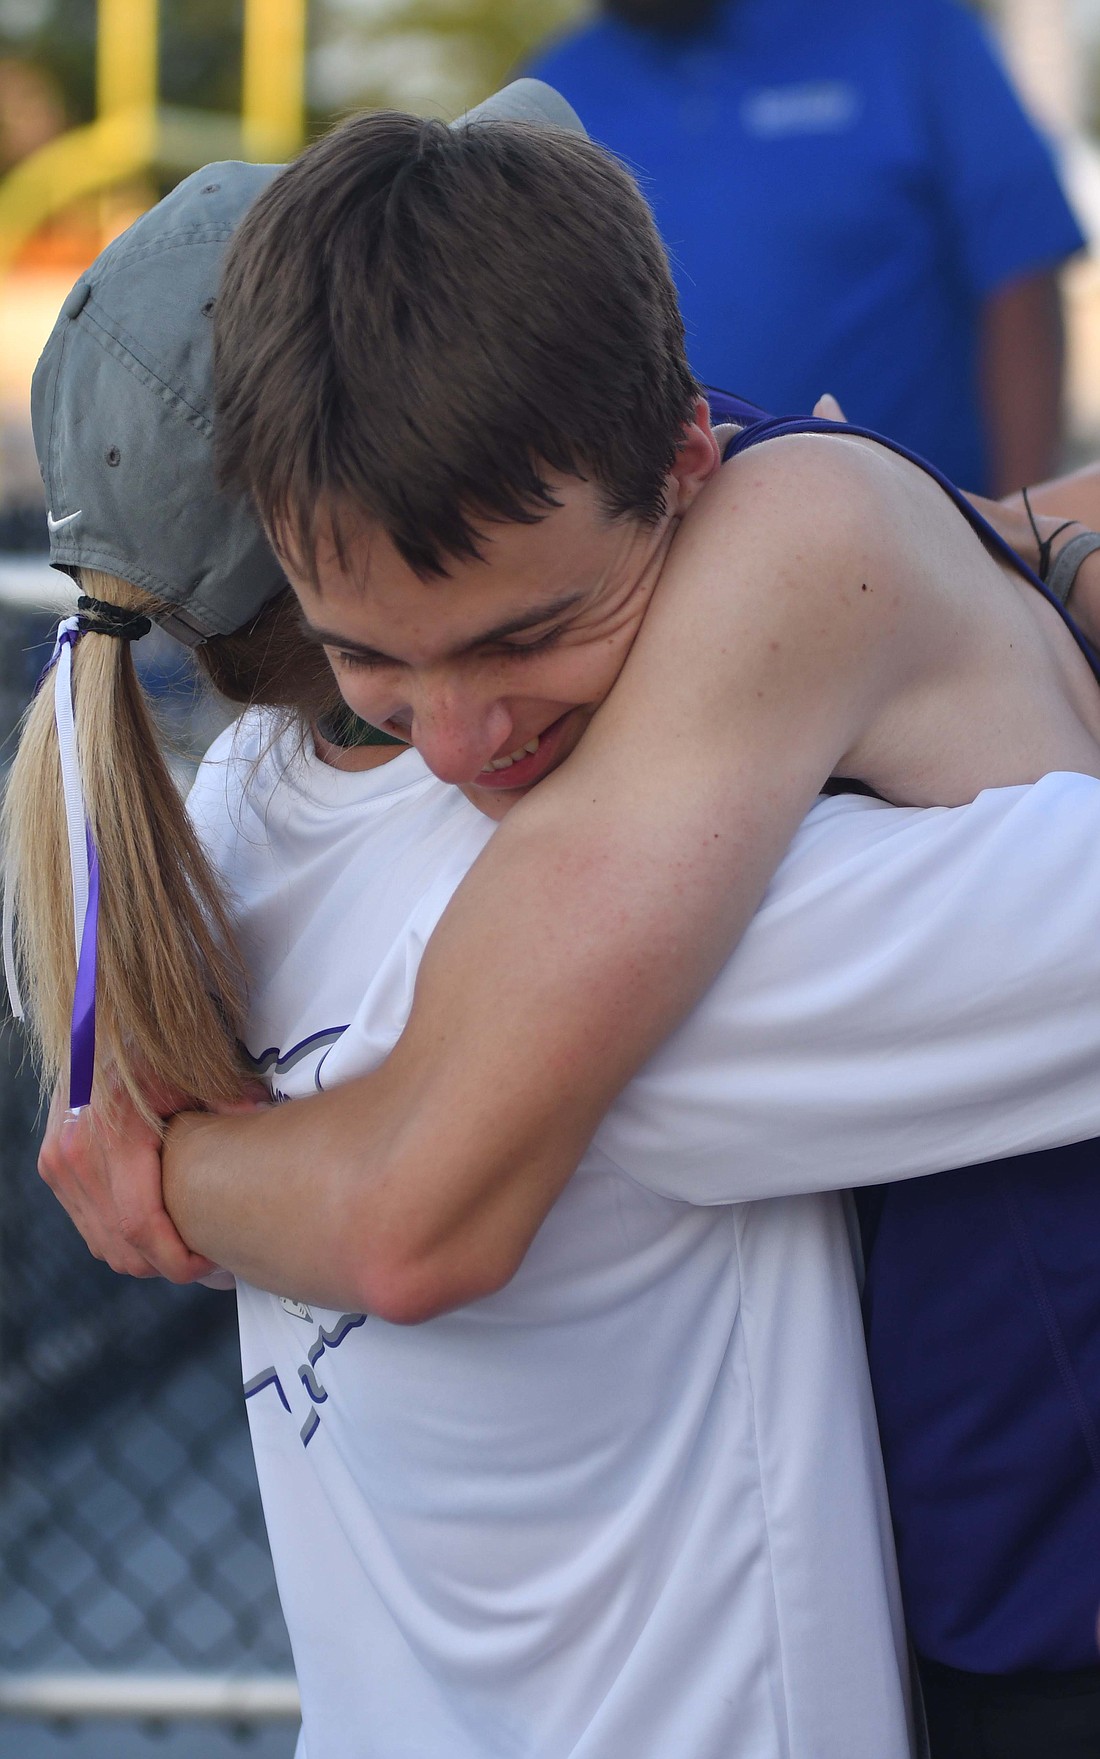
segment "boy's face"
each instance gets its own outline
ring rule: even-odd
[[[619,674],[647,607],[678,520],[720,460],[704,416],[688,429],[666,495],[666,512],[656,525],[605,515],[595,485],[568,477],[550,481],[560,505],[535,524],[485,524],[482,561],[450,561],[448,577],[422,580],[404,562],[384,533],[366,521],[349,529],[343,566],[330,539],[323,534],[316,560],[316,586],[288,569],[308,624],[325,646],[344,700],[361,717],[412,742],[439,779],[457,784],[480,809],[496,818],[568,756]]]

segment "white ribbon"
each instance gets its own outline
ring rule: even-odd
[[[14,864],[9,856],[4,875],[2,931],[3,967],[9,1004],[13,1017],[17,1020],[23,1020],[25,1012],[19,987],[14,948]]]
[[[64,620],[59,624],[54,661],[54,708],[58,738],[72,887],[75,953],[78,961],[88,901],[89,877],[86,818],[76,734],[71,678],[72,658],[72,642],[62,639],[67,635],[79,636],[79,619],[74,616]]]

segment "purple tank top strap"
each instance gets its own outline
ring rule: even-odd
[[[977,533],[1001,559],[1009,563],[1056,608],[1100,682],[1100,656],[1069,613],[1035,573],[954,485],[932,464],[900,444],[872,430],[853,424],[837,423],[814,417],[781,417],[763,416],[741,400],[721,394],[720,405],[711,399],[712,414],[720,421],[732,420],[745,423],[724,449],[723,462],[767,440],[791,434],[841,434],[873,440],[924,470],[947,494]],[[748,413],[739,415],[732,413],[733,405]]]
[[[712,420],[716,425],[732,422],[742,426],[752,426],[769,420],[767,412],[759,406],[732,393],[713,387],[705,387]]]

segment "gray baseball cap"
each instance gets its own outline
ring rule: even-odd
[[[220,492],[214,475],[212,320],[225,245],[248,207],[283,167],[223,161],[192,174],[106,248],[68,294],[34,374],[31,421],[47,499],[51,565],[69,574],[83,566],[111,573],[151,593],[173,608],[158,621],[188,645],[243,627],[286,584],[281,568],[245,498]],[[480,119],[525,121],[585,133],[569,103],[541,81],[518,80],[455,121],[455,128]]]

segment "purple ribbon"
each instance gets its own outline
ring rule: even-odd
[[[90,827],[86,826],[89,879],[88,896],[76,973],[70,1036],[69,1109],[74,1111],[90,1103],[95,1064],[96,1012],[96,987],[100,877],[98,855]]]
[[[67,647],[70,651],[66,665],[67,681],[59,675],[55,683],[55,722],[58,736],[74,902],[74,944],[76,967],[70,1037],[69,1109],[75,1112],[91,1101],[95,1056],[96,1008],[95,1001],[100,883],[98,855],[88,820],[80,772],[71,684],[71,655],[82,632],[77,617],[61,621],[52,654],[36,687],[40,690]],[[82,920],[80,910],[85,867],[87,887]]]

